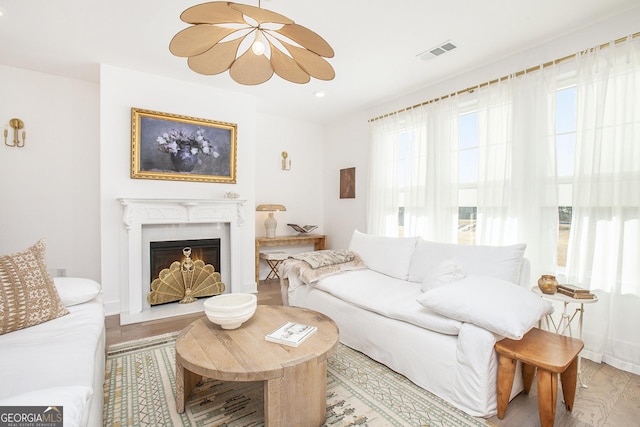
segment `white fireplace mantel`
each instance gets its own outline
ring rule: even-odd
[[[142,265],[143,241],[142,231],[144,226],[150,225],[209,224],[229,224],[230,272],[230,282],[226,286],[233,293],[234,284],[240,284],[241,280],[240,251],[239,233],[236,229],[244,224],[244,215],[243,208],[246,201],[234,199],[213,200],[207,199],[158,199],[120,198],[119,201],[124,208],[123,223],[128,235],[127,247],[123,253],[128,253],[128,281],[121,284],[121,323],[135,323],[140,316],[144,309],[144,296],[148,290],[148,284],[143,283]]]

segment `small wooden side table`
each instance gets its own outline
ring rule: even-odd
[[[289,255],[287,253],[279,252],[264,252],[260,253],[260,259],[265,260],[270,268],[270,271],[267,275],[265,280],[280,278],[278,267],[283,261],[287,259]]]
[[[497,385],[498,419],[504,419],[514,379],[517,361],[521,361],[525,393],[529,392],[537,369],[538,404],[539,416],[542,427],[552,427],[554,423],[556,408],[558,384],[558,374],[560,374],[565,406],[568,411],[572,411],[575,395],[577,378],[578,356],[584,345],[581,340],[542,330],[534,327],[520,340],[513,340],[506,338],[496,343],[495,348],[499,355]]]
[[[575,337],[581,340],[582,336],[584,313],[585,312],[584,305],[598,303],[598,296],[594,294],[593,298],[589,299],[577,299],[560,293],[550,294],[543,293],[538,286],[533,286],[532,291],[546,300],[560,302],[563,304],[563,310],[558,319],[554,319],[554,313],[545,316],[546,330],[552,330],[559,334],[574,337],[572,326],[577,320],[577,334]],[[578,378],[582,388],[589,388],[581,376],[581,356],[578,359]],[[569,309],[569,304],[576,304],[575,309],[572,313]]]
[[[299,234],[301,235],[279,236],[270,238],[268,237],[259,237],[255,239],[255,276],[256,284],[259,283],[260,248],[270,246],[292,246],[314,244],[314,250],[322,250],[326,249],[326,235],[312,234]]]

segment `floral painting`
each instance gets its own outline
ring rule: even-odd
[[[210,120],[132,108],[132,139],[131,178],[174,180],[202,182],[217,182],[236,183],[236,125]]]

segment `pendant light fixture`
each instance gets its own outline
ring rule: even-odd
[[[334,57],[334,51],[324,39],[314,32],[277,13],[261,8],[259,2],[257,7],[237,3],[216,1],[200,4],[186,9],[180,16],[181,20],[192,25],[176,34],[171,41],[169,48],[171,53],[179,57],[188,57],[188,66],[195,72],[206,75],[220,74],[227,70],[234,81],[246,85],[256,85],[266,82],[275,74],[288,81],[301,84],[309,82],[311,77],[322,80],[332,80],[335,76],[334,68],[324,59]]]

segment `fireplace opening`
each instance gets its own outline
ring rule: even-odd
[[[169,267],[175,261],[182,262],[185,257],[183,250],[188,247],[192,249],[190,257],[194,261],[201,260],[206,264],[211,264],[214,268],[216,272],[222,273],[220,269],[220,254],[221,250],[220,245],[220,238],[215,239],[206,239],[186,240],[166,241],[150,242],[150,279],[149,288],[152,281],[157,278],[162,270]]]

